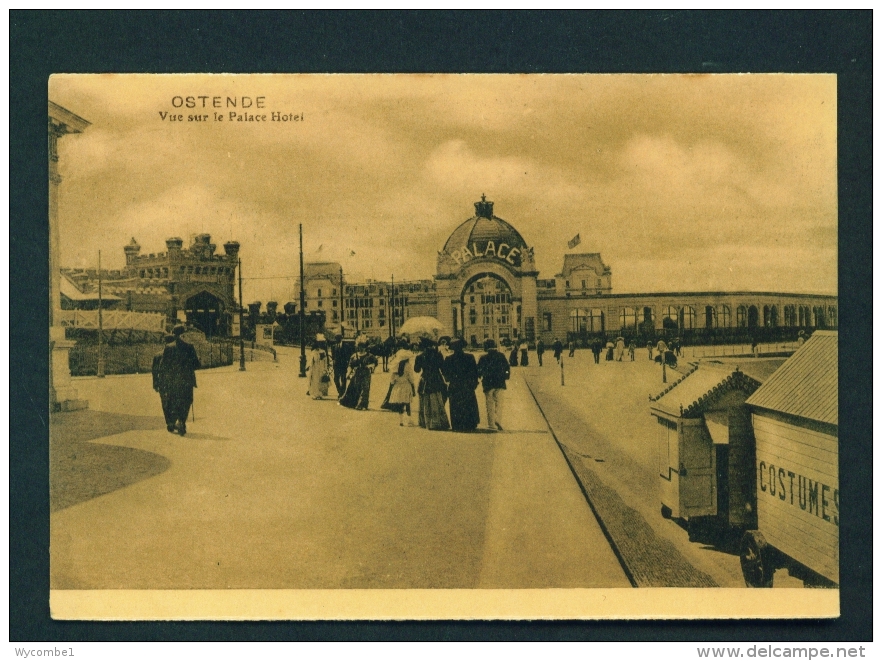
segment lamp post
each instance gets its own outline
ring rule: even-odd
[[[99,249],[98,254],[98,333],[97,356],[97,367],[96,372],[98,378],[105,378],[105,366],[103,346],[103,298],[101,264],[101,252]]]
[[[300,249],[299,254],[300,276],[300,361],[299,378],[306,378],[305,330],[305,309],[304,273],[303,252],[303,241],[302,224],[299,224],[299,231]]]
[[[344,317],[344,303],[343,280],[343,269],[341,266],[340,271],[339,286],[340,306],[339,310],[340,332],[341,338],[345,338]]]
[[[245,371],[244,336],[243,302],[242,289],[242,273],[241,258],[238,258],[238,264],[239,276],[238,280],[239,288],[239,346],[240,350],[239,365],[239,371]]]
[[[663,341],[659,343],[658,351],[661,357],[662,371],[662,383],[667,383],[666,366],[666,356],[668,348],[666,343]]]
[[[391,279],[390,302],[390,337],[395,337],[395,297],[394,278],[394,274],[392,274]]]
[[[359,304],[359,298],[361,291],[361,286],[354,286],[353,290],[355,294],[355,306],[355,328],[356,335],[357,337],[360,331]]]

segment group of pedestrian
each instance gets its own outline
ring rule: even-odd
[[[425,337],[412,344],[405,338],[394,339],[379,348],[372,347],[363,335],[351,342],[338,334],[330,347],[322,334],[318,335],[310,350],[308,395],[317,400],[327,398],[332,377],[341,406],[363,411],[369,408],[372,375],[379,362],[377,356],[382,355],[385,368],[391,371],[389,389],[381,408],[399,412],[401,425],[412,426],[412,401],[417,396],[419,403],[418,425],[431,430],[473,431],[478,427],[480,419],[476,391],[480,384],[484,392],[488,428],[502,431],[501,413],[502,396],[510,376],[510,366],[529,365],[528,346],[525,341],[513,346],[507,359],[498,349],[494,340],[485,341],[485,353],[477,361],[473,355],[465,352],[466,341],[455,339],[449,343],[449,356],[442,355],[437,342]],[[183,436],[187,431],[186,424],[193,402],[193,390],[196,386],[195,371],[201,367],[195,348],[183,339],[186,327],[178,324],[166,337],[163,351],[154,358],[152,367],[153,387],[159,394],[168,431]],[[654,349],[658,354],[657,361],[676,361],[675,355],[679,349],[679,339],[674,339],[670,347],[661,339],[656,346],[651,341],[646,345],[651,360]],[[624,338],[619,337],[614,345],[611,341],[606,344],[606,360],[622,360],[625,350]],[[598,337],[590,343],[595,363],[599,363],[603,343]],[[561,363],[564,344],[555,337],[552,347],[555,360]],[[540,338],[536,346],[538,364],[542,367],[545,344]],[[632,362],[635,358],[636,342],[632,339],[626,348]],[[570,357],[574,355],[575,344],[571,339],[568,343]]]
[[[372,373],[379,363],[377,356],[369,351],[366,341],[356,341],[354,351],[349,358],[346,373],[343,380],[345,387],[339,399],[340,405],[358,410],[367,410],[369,407]]]
[[[637,343],[635,339],[631,339],[626,345],[625,337],[618,337],[615,341],[609,340],[605,344],[601,338],[595,337],[588,346],[591,351],[595,364],[599,364],[601,360],[601,355],[605,355],[605,360],[610,362],[615,361],[622,362],[626,353],[632,363],[636,358]],[[559,363],[563,354],[564,345],[559,339],[555,338],[553,345],[555,359]],[[574,340],[568,340],[568,357],[574,357],[576,344]],[[537,354],[539,354],[539,365],[543,365],[541,357],[544,350],[544,345],[540,339],[537,345]],[[647,346],[651,360],[654,345],[650,342]]]
[[[659,363],[676,367],[677,363],[675,351],[663,339],[659,339],[658,343],[654,346],[657,354],[654,360]],[[650,347],[650,357],[652,352]]]
[[[497,349],[494,340],[485,342],[486,353],[477,362],[473,355],[464,351],[466,343],[457,338],[449,344],[450,354],[443,357],[436,342],[426,337],[411,345],[405,337],[390,345],[396,350],[386,361],[392,372],[388,393],[382,407],[400,413],[400,425],[413,425],[411,414],[413,397],[419,398],[419,425],[430,430],[472,431],[478,427],[480,418],[476,390],[482,383],[486,402],[488,427],[502,431],[501,416],[502,393],[510,376],[509,362]],[[372,374],[380,362],[364,336],[348,342],[338,335],[330,348],[323,335],[318,335],[311,346],[307,365],[308,379],[307,395],[316,400],[327,398],[333,377],[340,405],[358,410],[369,409]],[[195,371],[201,367],[195,347],[182,339],[187,327],[178,324],[166,337],[163,351],[154,357],[152,365],[153,389],[159,393],[167,431],[184,436],[187,432],[186,424],[193,404],[193,391],[196,385]],[[527,344],[523,343],[515,349],[520,352],[520,364],[527,364]]]
[[[511,367],[524,366],[529,366],[529,361],[528,344],[525,340],[518,343],[514,343],[511,348],[509,355],[509,363]],[[541,355],[540,357],[540,366],[541,364]]]
[[[465,432],[476,430],[480,420],[476,391],[480,383],[484,390],[488,425],[490,429],[503,430],[500,415],[501,409],[502,393],[510,376],[510,363],[498,350],[494,341],[488,340],[485,344],[486,353],[476,361],[473,355],[464,351],[466,344],[462,339],[454,339],[449,343],[450,355],[442,356],[437,343],[424,337],[420,342],[420,353],[414,358],[413,371],[421,376],[417,392],[419,399],[418,425],[430,430],[451,430]],[[406,374],[406,368],[401,368],[399,363],[398,372]],[[449,405],[450,414],[448,419],[445,404]],[[393,357],[393,366],[398,357]]]
[[[478,360],[470,353],[465,352],[466,342],[456,338],[447,345],[447,355],[442,354],[438,343],[430,338],[422,338],[413,343],[403,337],[395,340],[387,360],[390,374],[389,387],[380,408],[398,413],[400,426],[419,426],[431,430],[473,431],[479,426],[480,416],[476,390],[483,384],[489,429],[502,430],[500,411],[503,391],[510,376],[509,360],[498,351],[494,341],[488,340],[485,344],[486,353]],[[316,399],[326,397],[332,371],[338,391],[340,405],[357,410],[369,409],[372,375],[379,362],[365,338],[359,337],[355,342],[344,340],[338,335],[329,349],[320,341],[313,346],[309,363],[310,377],[309,394]],[[527,345],[516,346],[518,363],[524,364]],[[416,424],[413,419],[414,398],[419,402]]]

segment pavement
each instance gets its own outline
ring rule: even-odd
[[[514,370],[503,411],[505,432],[464,434],[398,426],[398,415],[378,410],[390,375],[375,373],[369,412],[344,409],[333,400],[316,401],[306,396],[306,381],[297,377],[297,352],[281,347],[278,362],[252,362],[243,373],[236,366],[199,371],[194,417],[184,438],[162,428],[158,396],[151,390],[149,374],[74,379],[91,410],[54,415],[51,422],[52,490],[50,586],[54,589],[380,588],[611,588],[631,585],[525,383],[526,369]]]

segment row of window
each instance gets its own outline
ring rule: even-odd
[[[345,287],[343,292],[347,295],[360,294],[377,295],[382,297],[386,295],[387,289],[391,289],[391,287],[380,287],[376,288],[372,285],[355,285]],[[424,284],[404,284],[394,286],[394,294],[422,292],[428,293],[431,290],[435,289],[434,285]],[[318,295],[321,296],[321,289],[318,289]]]
[[[323,290],[320,288],[318,288],[316,294],[317,294],[317,298],[321,299],[323,296]],[[337,297],[337,288],[332,288],[330,295],[330,297]],[[352,296],[352,287],[347,287],[345,291],[345,295]],[[381,297],[385,296],[385,291],[381,288],[377,294],[377,296]],[[370,296],[365,298],[361,298],[360,300],[374,300]],[[397,286],[395,290],[398,290]],[[395,300],[401,300],[400,298]]]
[[[498,304],[493,301],[493,297],[488,297],[488,303],[480,306],[480,314],[477,306],[469,306],[467,313],[469,325],[473,326],[479,324],[479,319],[484,326],[507,326],[512,323],[512,306],[505,304]],[[516,315],[517,325],[521,324],[521,305],[514,306]]]
[[[362,319],[369,319],[373,318],[373,310],[369,308],[364,309],[360,309],[358,317]],[[347,310],[346,317],[348,319],[356,319],[356,309],[351,309]],[[379,309],[377,317],[380,319],[386,319],[386,311],[383,309]],[[401,311],[396,311],[395,318],[403,318]]]
[[[377,301],[376,306],[382,308],[388,305],[399,308],[408,306],[409,301],[408,297],[399,297],[390,303],[384,299],[364,298],[350,298],[344,299],[344,308],[373,308],[375,305],[375,301]]]
[[[370,309],[374,308],[373,299],[358,299],[358,306],[355,299],[344,299],[344,309]],[[406,298],[396,304],[396,314],[400,316],[400,308],[407,306],[408,302]],[[318,308],[324,308],[324,300],[320,299],[316,302]],[[332,308],[338,307],[338,303],[337,299],[330,299]],[[381,316],[385,311],[385,307],[379,307]],[[309,301],[306,301],[306,306],[309,307]]]
[[[585,290],[590,287],[602,288],[602,279],[597,277],[595,285],[589,284],[589,281],[585,280],[586,279],[581,280],[581,289]],[[571,281],[566,279],[565,283],[566,289],[571,289]],[[577,288],[576,286],[572,288]]]
[[[373,327],[373,320],[369,318],[366,319],[356,320],[351,316],[349,316],[348,319],[355,322],[355,326],[357,330],[367,329]],[[377,327],[383,328],[386,327],[386,319],[377,319]]]
[[[780,313],[777,305],[766,305],[762,307],[741,305],[736,308],[734,324],[738,328],[758,327],[797,326],[821,328],[838,326],[837,310],[835,306],[821,306],[785,305]],[[662,309],[662,327],[671,329],[724,328],[732,327],[732,312],[728,305],[706,306],[699,312],[692,306],[668,306]],[[600,309],[580,309],[570,311],[570,329],[574,332],[598,332],[605,329],[605,312]],[[656,313],[654,308],[647,306],[642,308],[624,307],[619,309],[619,329],[632,330],[644,324],[654,329],[656,325]],[[546,317],[550,319],[550,313],[546,313]]]
[[[511,304],[511,293],[497,293],[495,294],[482,294],[477,296],[473,295],[469,295],[469,304],[475,304],[478,302],[481,304]]]

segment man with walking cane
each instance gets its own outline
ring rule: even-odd
[[[162,364],[163,352],[159,352],[153,357],[152,366],[152,385],[154,390],[159,394],[162,408],[168,431],[175,432],[175,420],[172,416],[172,411],[169,402],[168,389],[166,383],[166,375],[162,368]],[[175,336],[167,333],[164,338],[165,344],[174,344]]]
[[[173,334],[174,339],[165,346],[158,371],[160,388],[165,389],[165,409],[168,432],[176,432],[182,436],[186,435],[186,423],[193,401],[193,390],[196,386],[195,370],[201,367],[194,347],[181,338],[186,329],[183,325],[174,327]]]

